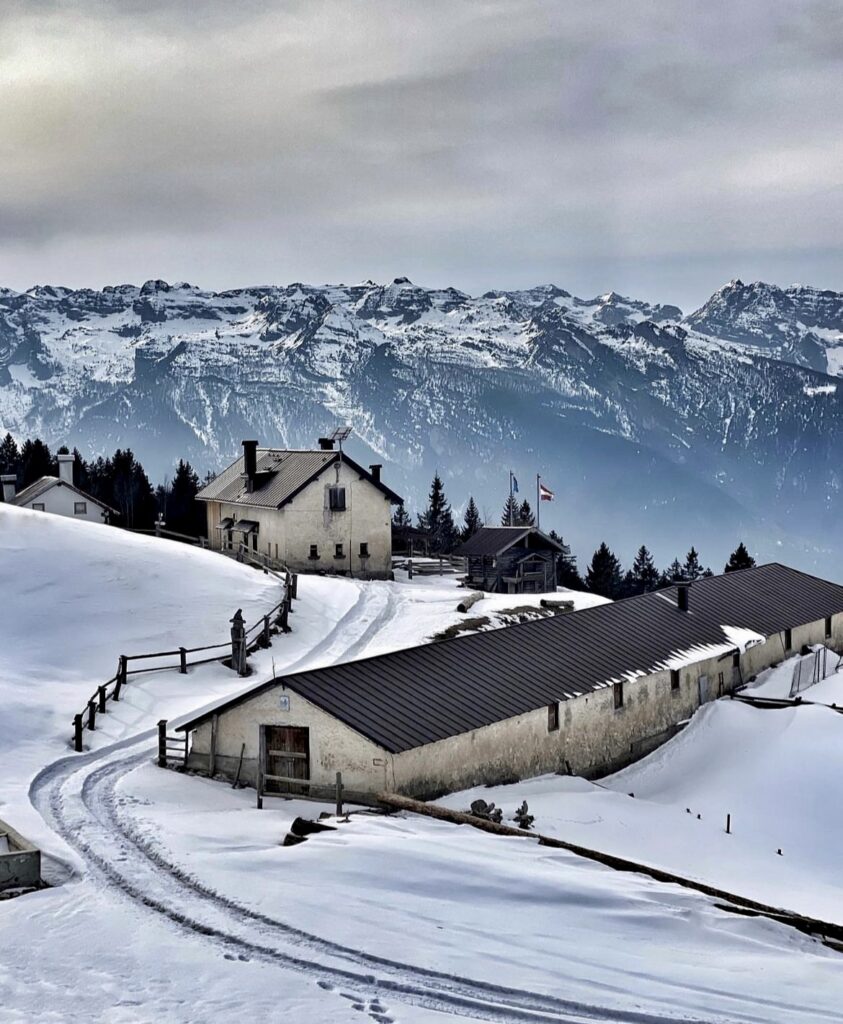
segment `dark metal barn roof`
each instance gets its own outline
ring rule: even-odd
[[[200,714],[179,728],[191,729],[212,715],[248,700],[267,688],[286,686],[394,754],[498,722],[555,702],[574,698],[622,680],[672,667],[671,660],[699,661],[734,648],[738,642],[732,630],[750,631],[764,637],[843,612],[843,587],[775,563],[697,581],[691,586],[689,611],[677,609],[677,587],[550,618],[270,680]]]

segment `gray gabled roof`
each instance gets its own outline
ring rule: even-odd
[[[562,548],[556,541],[533,526],[512,526],[510,527],[484,527],[459,546],[454,553],[459,556],[498,556],[514,545],[522,542],[525,538],[530,537],[531,547],[535,549],[547,549],[561,552]]]
[[[212,715],[243,702],[272,687],[287,687],[394,754],[465,732],[600,689],[616,681],[670,667],[671,659],[701,660],[732,649],[737,642],[724,627],[749,630],[764,637],[843,612],[843,587],[775,563],[697,581],[690,588],[690,611],[678,610],[676,587],[567,614],[270,680],[205,711],[178,728],[188,731]]]
[[[91,502],[101,508],[119,516],[118,510],[114,509],[103,502],[78,488],[74,485],[62,480],[58,477],[52,476],[43,476],[19,492],[15,494],[9,503],[22,507],[33,501],[52,488],[58,486],[67,488],[86,500]]]
[[[380,490],[394,503],[400,503],[402,498],[343,453],[336,451],[312,450],[290,450],[259,448],[257,452],[256,485],[251,492],[247,490],[244,472],[244,457],[240,457],[197,493],[197,499],[202,500],[271,508],[281,508],[328,467],[341,460]]]

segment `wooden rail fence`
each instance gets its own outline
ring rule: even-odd
[[[272,572],[283,580],[284,592],[281,601],[247,629],[236,613],[232,620],[231,640],[217,644],[132,655],[120,654],[116,674],[99,686],[88,701],[84,709],[73,717],[73,747],[76,752],[83,751],[83,732],[96,730],[97,716],[107,713],[107,701],[119,702],[129,676],[152,672],[175,670],[184,675],[190,667],[231,659],[231,668],[246,675],[246,658],[253,650],[270,647],[273,625],[282,633],[290,632],[289,617],[292,611],[291,604],[297,593],[297,576],[288,572],[284,577]],[[176,659],[174,663],[135,668],[129,668],[130,663],[150,659]],[[193,658],[188,656],[212,651],[220,652],[205,657]],[[262,567],[265,572],[272,571]]]

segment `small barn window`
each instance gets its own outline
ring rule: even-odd
[[[311,543],[309,551],[309,559],[314,560],[318,560],[319,558],[318,545]]]
[[[829,640],[832,636],[832,619],[830,616],[825,619],[825,638]]]
[[[360,542],[359,558],[369,558],[369,547],[367,542]]]
[[[613,683],[613,705],[615,710],[622,708],[624,704],[624,697],[623,682]]]
[[[548,719],[548,732],[558,731],[559,727],[559,706],[558,701],[547,705]]]
[[[87,503],[84,501],[74,502],[74,515],[87,515]]]
[[[679,670],[671,670],[670,675],[670,685],[671,691],[678,691],[680,688],[680,674]]]
[[[787,628],[784,632],[784,644],[786,652],[792,650],[792,630]]]
[[[337,543],[335,546],[335,558],[339,559],[344,557],[344,547],[342,543]]]
[[[330,511],[342,511],[346,510],[346,491],[345,487],[337,486],[333,486],[328,488],[329,504]]]
[[[33,503],[31,507],[34,510],[45,511],[45,503]]]

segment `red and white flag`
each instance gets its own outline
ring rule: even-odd
[[[555,497],[554,492],[540,482],[539,485],[539,495],[541,501],[553,501]]]

